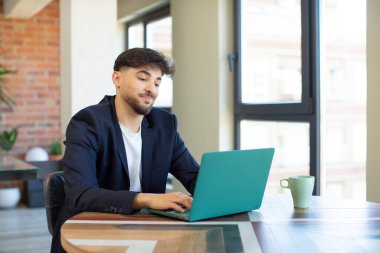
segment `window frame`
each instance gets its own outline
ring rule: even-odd
[[[129,27],[135,25],[139,23],[143,24],[144,47],[148,46],[147,45],[147,36],[146,29],[148,24],[155,21],[165,18],[171,15],[170,12],[170,6],[168,5],[161,8],[134,18],[125,23],[125,48],[129,49],[129,43],[128,45],[129,40],[128,35],[128,31]]]
[[[314,195],[320,195],[321,190],[320,141],[320,0],[301,0],[301,56],[302,94],[300,103],[287,103],[245,104],[241,102],[242,70],[242,64],[240,55],[242,54],[242,25],[241,20],[242,0],[234,0],[234,71],[234,116],[235,148],[240,150],[240,120],[258,120],[273,121],[296,122],[305,122],[310,124],[310,175],[315,176],[315,182]]]

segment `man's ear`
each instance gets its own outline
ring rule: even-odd
[[[114,71],[112,75],[112,79],[115,86],[118,86],[120,81],[121,73],[117,71]]]

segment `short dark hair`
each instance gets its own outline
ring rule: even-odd
[[[161,70],[163,74],[168,75],[173,75],[175,71],[175,65],[173,60],[160,52],[154,50],[149,48],[133,48],[125,51],[118,56],[115,61],[114,67],[114,71],[119,71],[125,68],[131,67],[134,68],[143,67],[145,66],[153,68],[157,68]]]

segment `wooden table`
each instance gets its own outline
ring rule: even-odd
[[[21,160],[18,159],[11,156],[3,156],[1,157],[0,158],[0,181],[19,180],[36,179],[38,168]]]
[[[290,194],[283,195],[271,195],[265,196],[262,206],[259,210],[225,217],[190,223],[183,222],[142,212],[129,216],[117,214],[94,213],[88,212],[77,215],[70,219],[62,226],[61,233],[62,246],[69,252],[198,252],[314,252],[380,252],[380,205],[366,202],[359,202],[331,199],[313,196],[310,209],[293,209]]]

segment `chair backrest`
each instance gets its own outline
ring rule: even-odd
[[[54,229],[57,222],[57,219],[59,214],[65,198],[64,185],[64,179],[62,170],[57,172],[53,172],[45,176],[44,181],[44,188],[45,206],[47,218],[48,228],[50,234],[53,234]]]

